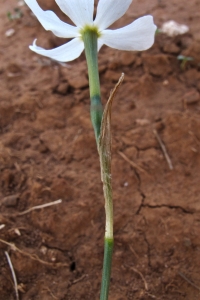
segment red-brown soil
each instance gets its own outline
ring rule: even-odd
[[[103,253],[104,221],[104,203],[97,151],[89,114],[89,96],[86,64],[84,54],[78,59],[64,66],[31,52],[28,47],[37,36],[39,45],[52,48],[65,42],[43,29],[26,6],[21,7],[24,16],[11,22],[7,17],[7,11],[13,12],[18,3],[14,0],[1,0],[0,23],[0,162],[0,225],[4,224],[0,230],[0,300],[16,300],[12,276],[5,253],[9,253],[17,278],[21,300],[66,300],[99,299]],[[159,27],[163,22],[172,19],[189,26],[191,32],[171,39],[163,34],[157,34],[154,46],[148,51],[141,53],[122,52],[105,47],[99,52],[99,62],[103,103],[107,101],[110,91],[123,71],[125,80],[114,101],[112,117],[113,150],[112,169],[114,204],[114,223],[115,243],[109,300],[155,299],[164,300],[200,300],[200,96],[200,2],[196,0],[179,0],[163,1],[135,0],[124,17],[116,23],[116,27],[127,24],[137,17],[151,13]],[[62,199],[62,204],[32,211],[24,215],[18,214],[31,207]],[[156,130],[172,162],[173,170],[170,169],[153,130]],[[40,0],[44,8],[54,9],[66,21],[53,1]],[[176,58],[179,54],[191,56],[195,59],[181,68],[181,62]],[[5,33],[10,27],[16,31],[12,36],[6,38]],[[4,242],[15,244],[16,248]]]

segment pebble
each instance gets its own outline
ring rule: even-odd
[[[15,34],[15,30],[12,28],[8,29],[5,33],[5,36],[8,37],[10,37]]]
[[[164,80],[163,83],[164,87],[165,86],[169,85],[169,81],[168,80]]]
[[[20,1],[18,1],[18,6],[21,7],[25,5],[25,2],[22,0]]]
[[[40,252],[44,255],[46,255],[48,250],[45,246],[43,246],[40,248]]]
[[[14,231],[16,235],[21,236],[21,233],[19,229],[17,228],[15,228]]]
[[[150,121],[147,119],[136,119],[136,124],[140,126],[145,126],[150,124]]]

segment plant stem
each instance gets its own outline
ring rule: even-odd
[[[83,42],[84,40],[86,58],[87,62],[89,79],[90,95],[91,102],[90,107],[90,111],[91,119],[93,126],[95,134],[96,141],[98,146],[98,140],[100,133],[102,116],[103,114],[103,107],[101,102],[100,87],[99,75],[98,68],[98,61],[97,40],[98,36],[96,31],[94,30],[88,30],[90,29],[86,30],[82,33]]]
[[[94,129],[97,146],[99,152],[103,185],[105,201],[106,223],[105,229],[104,252],[104,257],[102,277],[101,291],[100,296],[100,300],[107,300],[108,298],[110,280],[112,259],[113,247],[114,243],[113,236],[113,215],[112,192],[111,182],[110,167],[110,160],[107,154],[104,150],[106,144],[102,138],[103,126],[102,128],[103,107],[101,102],[100,89],[99,75],[98,68],[97,45],[98,33],[91,28],[87,28],[87,30],[83,31],[82,36],[84,43],[85,47],[85,51],[88,68],[89,79],[90,93],[91,105],[90,107],[91,119]]]
[[[103,269],[102,278],[101,289],[100,300],[106,300],[108,299],[109,287],[111,271],[112,257],[113,252],[114,240],[112,239],[105,238],[104,243],[104,256]]]

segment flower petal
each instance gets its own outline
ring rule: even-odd
[[[155,32],[157,27],[156,26],[153,21],[153,17],[149,15],[140,18],[135,21],[127,26],[124,27],[119,29],[113,30],[106,30],[102,31],[102,34],[101,39],[107,46],[121,50],[125,50],[138,51],[146,50],[152,46],[154,42]]]
[[[63,12],[74,22],[74,24],[78,26],[79,27],[81,27],[87,24],[89,24],[88,25],[93,23],[93,22],[94,0],[55,0],[58,5]]]
[[[99,37],[97,43],[99,44],[97,45],[98,51],[99,51],[104,44],[104,41],[100,38]]]
[[[36,0],[24,0],[29,7],[35,15],[39,21],[46,30],[51,30],[56,36],[61,37],[68,38],[77,37],[78,35],[78,28],[68,24],[60,20],[53,11],[43,11],[38,4]]]
[[[80,55],[84,49],[84,43],[79,39],[81,38],[74,38],[74,39],[67,43],[63,45],[53,49],[49,50],[47,50],[37,46],[36,43],[36,39],[32,45],[28,47],[33,51],[37,53],[53,59],[58,61],[63,62],[71,61],[75,59],[80,56]]]
[[[97,8],[97,12],[94,24],[98,26],[100,30],[103,30],[110,26],[112,24],[122,16],[123,16],[129,7],[132,1],[133,0],[99,0],[99,2]]]

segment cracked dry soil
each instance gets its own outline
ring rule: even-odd
[[[17,4],[16,0],[1,0],[0,20],[0,90],[0,226],[0,248],[0,300],[16,300],[11,273],[4,252],[8,251],[15,271],[21,300],[65,300],[98,299],[99,295],[103,254],[104,218],[104,204],[97,151],[89,116],[89,96],[86,65],[84,55],[64,67],[29,51],[28,46],[37,36],[39,45],[49,48],[57,46],[64,42],[43,29],[26,6],[21,7],[24,16],[17,20],[9,21],[6,15],[8,11],[13,12]],[[115,245],[109,300],[155,299],[164,300],[200,300],[200,110],[200,35],[199,30],[200,2],[196,0],[187,1],[183,0],[161,1],[135,0],[124,17],[116,23],[116,27],[127,24],[139,16],[150,13],[154,16],[157,26],[171,19],[190,26],[190,33],[170,39],[162,34],[157,34],[155,45],[148,51],[141,53],[127,53],[103,47],[99,54],[99,65],[104,105],[121,72],[125,72],[125,80],[114,102],[112,122],[113,144],[112,175],[113,180]],[[62,204],[33,211],[21,216],[16,214],[34,206],[50,202],[62,198]],[[173,166],[171,171],[153,131],[156,130],[167,151]],[[67,20],[52,1],[41,1],[43,8],[54,9],[63,20]],[[177,59],[178,54],[192,56],[195,60],[187,63],[183,69]],[[12,36],[6,38],[5,33],[10,27],[16,31]],[[18,250],[14,249],[4,241],[15,244]]]

